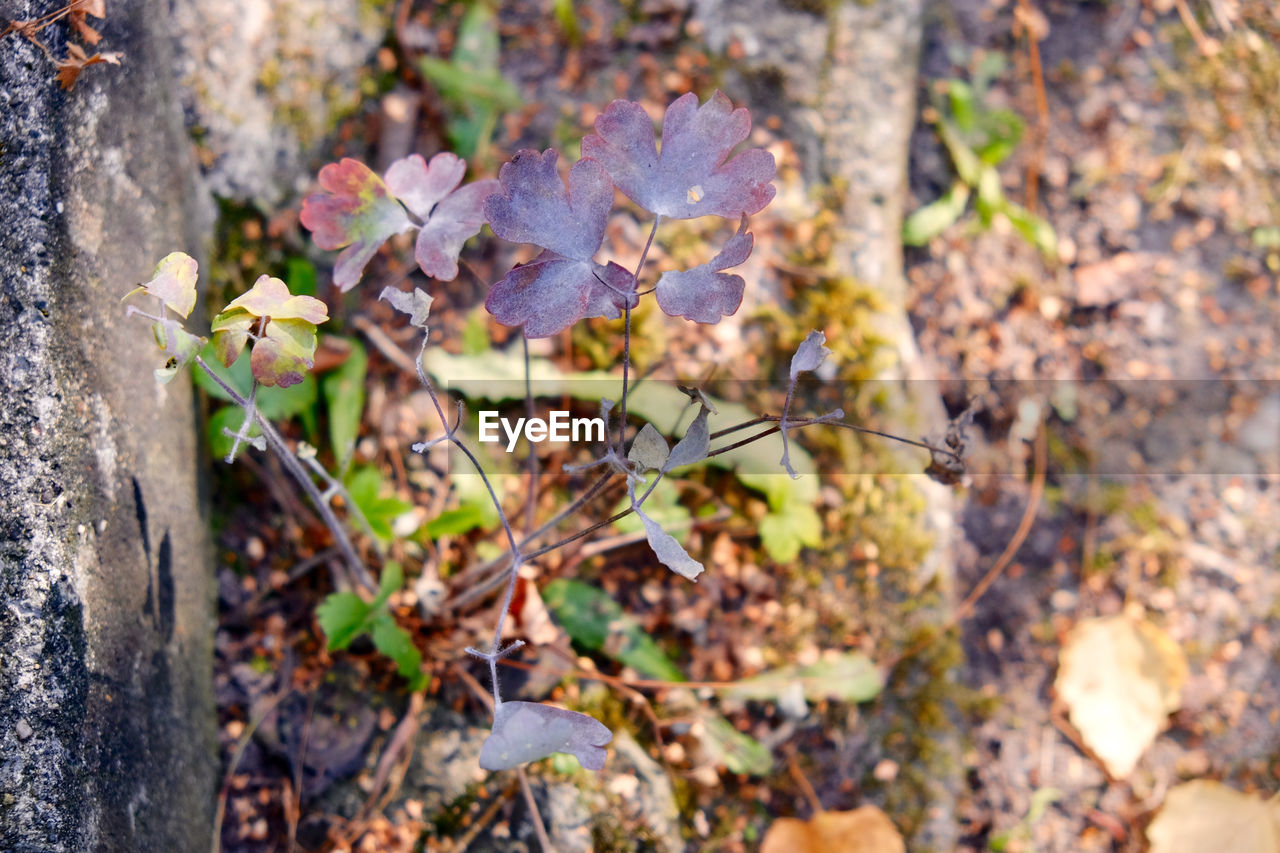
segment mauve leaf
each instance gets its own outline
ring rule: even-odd
[[[273,320],[267,324],[264,336],[254,344],[251,360],[252,375],[263,385],[286,387],[300,383],[312,365],[317,342],[315,326],[305,320],[295,319]]]
[[[435,206],[460,184],[466,172],[466,162],[450,152],[441,152],[432,157],[430,164],[420,155],[414,154],[391,163],[385,174],[385,184],[390,193],[421,219],[427,219]]]
[[[718,323],[722,317],[735,313],[741,304],[745,283],[741,276],[720,272],[725,269],[739,265],[746,261],[753,247],[753,235],[745,233],[746,219],[744,215],[738,231],[712,260],[687,271],[671,271],[663,274],[656,285],[656,298],[659,306],[668,316],[677,316],[705,324]]]
[[[219,317],[227,316],[238,310],[242,310],[256,317],[269,317],[276,320],[289,319],[299,319],[314,325],[328,320],[327,306],[319,300],[309,296],[293,296],[283,280],[262,274],[248,291],[235,299],[220,312]]]
[[[691,557],[674,537],[664,531],[659,524],[637,507],[636,512],[644,526],[648,543],[660,561],[673,571],[694,582],[706,568]]]
[[[703,405],[685,434],[671,451],[662,470],[666,472],[678,467],[696,463],[706,458],[709,446],[709,429],[707,424],[708,408]]]
[[[152,279],[134,291],[142,290],[161,299],[164,304],[185,319],[188,317],[195,304],[197,294],[198,264],[194,259],[184,253],[176,252],[165,256],[157,265]]]
[[[358,282],[364,267],[376,251],[388,238],[414,226],[403,208],[389,193],[387,185],[363,163],[348,157],[336,164],[329,164],[321,169],[318,179],[322,192],[310,195],[304,200],[300,216],[301,224],[313,232],[313,239],[320,248],[329,250],[347,247],[338,257],[334,273],[334,283],[345,292]]]
[[[548,250],[529,263],[513,268],[504,279],[494,284],[484,306],[499,322],[509,326],[523,326],[524,334],[531,338],[547,337],[556,334],[584,317],[606,317],[612,319],[621,316],[625,298],[634,308],[638,301],[634,291],[635,277],[613,262],[604,267],[589,260],[576,260],[558,255]]]
[[[489,771],[505,770],[561,752],[575,755],[583,767],[597,771],[603,768],[606,756],[605,746],[612,740],[613,735],[606,726],[588,715],[544,704],[508,700],[496,708],[492,731],[482,746],[479,759],[480,766]]]
[[[646,423],[634,439],[628,454],[628,458],[640,471],[655,470],[661,470],[666,462],[670,454],[670,450],[665,439],[652,424]]]
[[[791,362],[790,369],[790,378],[793,382],[801,372],[810,372],[816,370],[831,353],[831,350],[825,347],[825,334],[820,331],[811,331],[800,345]]]
[[[379,300],[387,300],[396,310],[410,315],[410,324],[415,327],[426,330],[429,313],[433,298],[423,290],[415,287],[412,292],[407,292],[391,287],[385,287],[379,296]]]
[[[613,186],[606,171],[600,164],[590,160],[580,160],[570,169],[567,192],[556,168],[557,153],[550,149],[542,153],[526,149],[518,152],[512,160],[501,167],[499,174],[500,190],[485,200],[484,211],[495,234],[512,242],[535,244],[567,259],[589,262],[600,248],[613,199]]]
[[[479,181],[457,188],[466,171],[466,163],[451,153],[443,152],[434,156],[429,163],[416,154],[394,162],[386,172],[386,184],[390,191],[422,221],[415,247],[415,257],[425,275],[445,281],[454,279],[458,272],[457,260],[465,241],[479,232],[485,221],[483,206],[485,199],[500,189],[499,182],[491,179]]]
[[[661,153],[656,150],[652,123],[644,109],[635,102],[616,100],[596,118],[595,133],[582,141],[582,156],[601,162],[621,192],[650,212],[670,218],[687,219],[711,214],[731,218],[757,213],[774,197],[776,168],[772,154],[762,149],[750,149],[726,161],[731,151],[748,136],[751,124],[747,109],[734,110],[728,98],[717,90],[707,103],[699,107],[696,94],[687,93],[668,106],[663,123]]]

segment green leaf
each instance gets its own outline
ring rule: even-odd
[[[674,682],[685,681],[683,674],[633,617],[625,613],[619,604],[600,589],[579,581],[557,578],[542,591],[542,598],[556,620],[566,631],[574,642],[585,648],[601,652],[647,677]]]
[[[318,390],[314,377],[309,374],[301,383],[285,388],[260,387],[257,400],[257,408],[268,420],[279,421],[313,411],[318,397]],[[251,369],[248,360],[237,361],[229,369],[218,362],[212,351],[212,344],[206,344],[201,356],[212,371],[242,397],[248,397],[252,383]],[[194,376],[197,386],[216,399],[230,401],[229,397],[222,387],[203,370],[195,370]],[[315,430],[309,425],[308,434]]]
[[[502,76],[498,63],[500,47],[496,16],[488,3],[478,2],[472,5],[459,26],[456,46],[448,62],[435,57],[423,57],[418,67],[452,109],[446,128],[457,155],[468,158],[482,152],[487,147],[500,112],[517,108],[521,103],[518,90]]]
[[[314,264],[305,258],[297,257],[290,257],[286,263],[285,281],[290,292],[300,296],[310,296],[314,297],[317,291],[317,273]]]
[[[960,131],[967,133],[974,128],[975,102],[973,89],[966,82],[956,79],[947,80],[947,92],[950,111],[956,125]]]
[[[999,175],[992,166],[983,166],[980,171],[975,205],[983,225],[989,227],[993,215],[998,212],[1004,212],[1008,205],[1000,185]]]
[[[365,383],[368,359],[364,347],[355,339],[345,339],[351,347],[349,356],[337,369],[325,375],[321,381],[321,385],[328,413],[330,443],[340,471],[345,471],[349,466],[362,417],[365,400]]]
[[[989,165],[996,165],[1004,161],[1021,141],[1025,125],[1021,117],[1011,111],[1002,109],[986,113],[982,116],[981,123],[982,142],[976,146],[976,152],[980,160]]]
[[[476,307],[467,317],[462,333],[462,351],[465,356],[475,356],[490,349],[491,343],[487,326],[487,312],[482,305]]]
[[[375,647],[397,664],[398,673],[409,681],[409,689],[416,692],[427,687],[427,674],[421,670],[421,654],[414,644],[408,631],[396,623],[390,612],[383,611],[373,621],[370,632]]]
[[[389,561],[383,568],[379,581],[379,592],[372,606],[380,607],[386,604],[391,596],[403,586],[403,571],[399,563],[394,561]]]
[[[870,659],[860,652],[848,652],[829,659],[823,659],[807,666],[791,665],[768,671],[757,676],[740,681],[725,691],[725,695],[744,699],[763,700],[776,700],[792,683],[800,682],[805,698],[811,701],[829,699],[853,702],[865,702],[877,696],[884,687],[880,672]]]
[[[328,650],[346,649],[354,639],[367,630],[370,617],[374,610],[374,606],[366,602],[353,592],[335,592],[326,597],[316,610],[317,619],[328,640]]]
[[[211,452],[214,457],[224,459],[231,453],[235,441],[223,432],[224,428],[234,433],[240,429],[244,419],[244,410],[237,406],[231,405],[220,408],[210,416],[207,429],[207,433]],[[261,430],[256,422],[250,426],[249,436],[253,438],[261,435]]]
[[[390,542],[394,537],[392,525],[396,518],[412,509],[412,504],[395,497],[381,497],[384,485],[381,473],[375,467],[363,467],[353,471],[346,479],[347,490],[356,506],[366,519],[374,535],[384,542]]]
[[[1057,259],[1057,238],[1053,227],[1045,220],[1031,213],[1021,206],[1011,202],[1006,204],[1003,211],[1016,231],[1045,255],[1049,259]]]
[[[947,119],[941,119],[938,123],[938,132],[952,159],[953,164],[962,181],[972,187],[977,185],[979,178],[981,162],[977,156],[964,140],[961,131]]]
[[[491,497],[480,476],[471,474],[463,474],[453,478],[453,491],[458,500],[458,507],[443,512],[424,526],[426,534],[434,540],[447,535],[461,535],[474,529],[491,530],[500,525],[500,517]],[[493,481],[493,485],[501,500],[502,494],[501,481]]]
[[[757,776],[767,775],[773,769],[773,759],[770,750],[750,736],[737,730],[727,719],[717,714],[707,713],[703,718],[704,733],[701,742],[712,758],[733,773]]]
[[[788,563],[796,559],[802,547],[819,547],[822,542],[822,526],[820,517],[810,504],[791,503],[774,508],[761,519],[759,532],[764,549],[775,562]]]
[[[570,44],[577,45],[581,39],[581,35],[573,0],[553,0],[553,14]]]
[[[963,215],[970,193],[969,186],[961,181],[956,181],[948,192],[937,200],[916,210],[903,222],[902,239],[905,245],[922,246],[956,222]]]

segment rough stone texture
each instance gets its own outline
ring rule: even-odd
[[[199,251],[211,219],[192,183],[195,172],[173,90],[172,55],[161,0],[109,4],[101,48],[125,52],[124,65],[90,67],[70,94],[57,88],[52,64],[40,49],[14,35],[0,41],[0,459],[0,849],[7,851],[170,851],[202,849],[209,843],[214,797],[214,721],[211,688],[212,574],[196,474],[198,453],[191,388],[184,378],[161,392],[151,379],[158,355],[144,321],[125,318],[120,299],[169,250]],[[0,18],[33,19],[61,7],[61,1],[1,2]],[[40,35],[55,55],[64,55],[65,29],[58,23]]]
[[[177,65],[187,123],[201,144],[207,179],[215,195],[272,207],[307,187],[313,178],[311,165],[305,161],[305,151],[323,140],[341,115],[354,109],[361,98],[360,71],[383,41],[388,30],[385,15],[377,10],[390,6],[362,0],[180,0],[173,4],[173,26],[178,45]]]

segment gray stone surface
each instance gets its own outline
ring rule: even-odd
[[[7,851],[182,851],[208,848],[216,777],[211,683],[212,571],[197,476],[198,454],[192,392],[185,378],[160,391],[151,378],[158,357],[145,322],[125,318],[120,297],[149,274],[160,256],[179,249],[198,255],[212,219],[193,182],[195,171],[175,94],[164,2],[108,3],[101,48],[124,52],[124,65],[88,68],[72,93],[60,91],[45,53],[15,34],[0,40],[0,455],[0,849]],[[5,2],[0,17],[30,19],[61,7],[59,0]],[[65,28],[59,23],[40,34],[54,55],[64,55]]]
[[[307,189],[314,177],[314,167],[305,156],[329,134],[339,117],[355,109],[361,98],[361,72],[386,36],[388,4],[357,0],[179,0],[173,3],[172,24],[177,46],[175,67],[182,87],[182,101],[189,128],[199,140],[209,188],[219,196],[273,207]]]

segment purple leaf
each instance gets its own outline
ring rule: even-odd
[[[616,99],[595,121],[596,134],[583,138],[582,156],[601,162],[622,192],[649,212],[670,218],[687,219],[711,214],[731,218],[757,213],[774,197],[775,190],[771,183],[777,172],[772,154],[762,149],[750,149],[727,160],[731,151],[748,137],[751,121],[746,108],[733,109],[727,96],[718,91],[701,107],[694,93],[683,95],[668,107],[663,122],[661,153],[656,149],[652,122],[640,104]]]
[[[825,346],[825,333],[818,331],[811,331],[799,347],[791,362],[790,369],[790,378],[793,382],[801,372],[810,372],[816,370],[831,353],[830,349]]]
[[[606,756],[605,746],[612,740],[612,734],[606,726],[588,715],[543,704],[518,701],[500,703],[495,712],[492,732],[482,746],[479,759],[481,768],[492,771],[508,769],[561,752],[574,754],[584,768],[598,771],[603,768]]]
[[[633,309],[639,300],[634,291],[635,277],[613,262],[604,267],[589,260],[582,261],[562,257],[550,251],[545,251],[530,263],[513,268],[504,279],[494,285],[485,303],[487,309],[499,322],[509,326],[523,326],[525,335],[531,338],[547,337],[558,333],[584,317],[620,317],[626,300]]]
[[[386,172],[386,186],[422,223],[415,246],[415,258],[426,275],[445,281],[454,279],[458,272],[457,259],[466,240],[478,233],[486,220],[483,207],[485,199],[500,189],[499,182],[491,179],[477,181],[457,189],[466,171],[466,163],[451,153],[443,152],[434,156],[428,164],[420,155],[411,155],[392,164]]]
[[[592,259],[601,246],[613,198],[613,186],[602,166],[590,160],[580,160],[570,169],[567,190],[556,169],[557,155],[553,149],[540,153],[526,149],[502,166],[499,175],[501,190],[485,199],[484,211],[495,234],[509,241],[535,244],[546,250],[528,264],[515,267],[491,289],[485,306],[503,325],[522,326],[528,337],[548,337],[589,316],[619,317],[627,304],[637,305],[634,276],[614,263],[602,266]]]
[[[753,235],[745,233],[746,219],[744,214],[739,230],[716,256],[706,263],[682,272],[677,271],[663,273],[656,287],[656,298],[659,306],[668,316],[678,316],[701,323],[713,324],[736,312],[742,301],[745,283],[741,276],[720,271],[744,263],[753,248]]]
[[[313,239],[320,248],[330,250],[346,247],[339,255],[334,272],[334,282],[343,292],[351,289],[358,281],[366,264],[387,239],[414,226],[402,206],[390,194],[384,181],[357,159],[345,158],[336,164],[329,164],[321,169],[318,178],[322,192],[308,196],[303,203],[300,219],[304,226],[313,232]]]
[[[613,199],[613,186],[604,168],[594,161],[580,160],[570,169],[567,191],[556,169],[557,153],[550,149],[540,154],[526,148],[518,152],[512,160],[501,167],[499,174],[501,191],[489,197],[484,204],[484,211],[496,236],[513,242],[534,244],[570,260],[589,261],[600,248]]]

